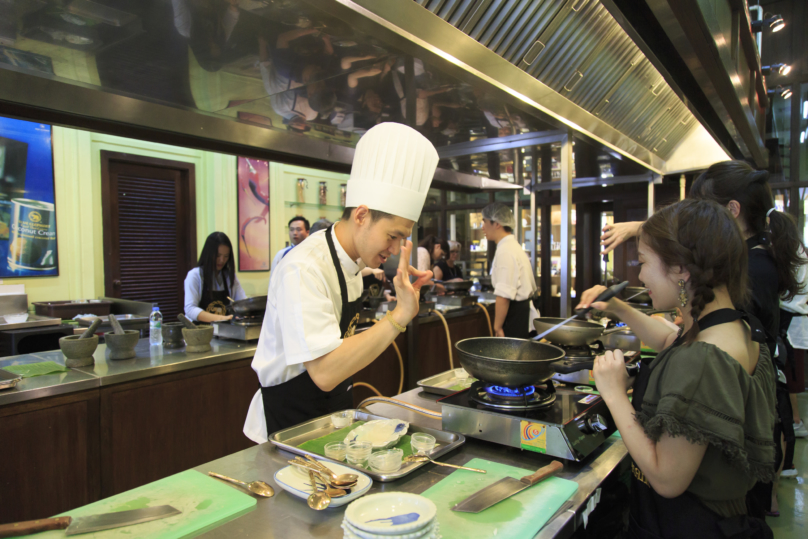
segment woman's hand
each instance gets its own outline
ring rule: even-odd
[[[603,229],[604,234],[600,237],[603,248],[601,254],[604,255],[610,253],[619,245],[631,238],[637,236],[643,223],[641,222],[627,222],[625,223],[617,223],[606,225]]]
[[[396,292],[397,305],[393,312],[396,322],[405,326],[417,315],[420,309],[419,301],[421,287],[432,280],[432,271],[420,271],[407,264],[413,247],[411,241],[407,240],[401,249],[399,263],[396,276],[393,280]],[[411,275],[417,278],[414,283],[410,283],[409,276]],[[396,317],[397,313],[401,318]]]
[[[581,296],[580,302],[575,308],[576,310],[581,309],[591,308],[602,311],[612,311],[617,306],[614,298],[608,302],[594,302],[595,299],[608,289],[607,287],[601,285],[597,285],[585,291]]]
[[[595,357],[593,372],[597,388],[607,405],[613,398],[622,394],[625,396],[628,389],[634,381],[629,378],[626,368],[625,360],[622,351],[617,350],[613,351],[606,351],[604,355]]]

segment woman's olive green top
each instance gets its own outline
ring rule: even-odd
[[[674,437],[683,435],[692,443],[708,444],[708,448],[692,482],[687,490],[696,496],[708,507],[722,516],[746,514],[744,496],[756,481],[771,481],[774,476],[775,448],[773,438],[775,419],[775,371],[766,346],[760,346],[760,355],[754,372],[751,376],[736,360],[715,345],[700,342],[665,349],[656,357],[640,412],[636,416],[651,440],[658,441],[664,432]]]

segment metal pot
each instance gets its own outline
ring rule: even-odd
[[[634,334],[628,327],[621,327],[604,331],[601,341],[606,349],[618,349],[626,351],[641,351],[641,339]]]
[[[266,310],[267,296],[258,296],[234,302],[230,307],[231,307],[236,316],[245,316],[259,313],[263,314]]]
[[[555,346],[529,340],[495,337],[479,337],[461,340],[455,344],[461,366],[473,377],[486,382],[509,387],[521,387],[544,383],[556,373],[550,365],[566,356],[564,350]]]
[[[442,284],[447,292],[461,292],[470,290],[474,284],[473,281],[468,280],[458,281],[445,281],[433,280],[434,283]]]
[[[581,346],[586,345],[598,339],[604,333],[604,327],[598,323],[579,320],[573,320],[545,336],[547,340],[555,344],[567,346]],[[544,317],[534,319],[534,327],[539,335],[563,321],[563,318],[556,318]]]
[[[621,294],[621,298],[633,298],[628,301],[630,303],[651,304],[652,301],[645,287],[626,287]]]

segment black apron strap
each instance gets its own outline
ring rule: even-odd
[[[348,378],[330,392],[324,392],[314,383],[307,370],[287,382],[274,386],[261,388],[268,435],[278,431],[318,417],[339,411],[353,408],[352,379]],[[361,297],[350,303],[347,285],[332,237],[333,224],[325,232],[332,260],[337,274],[342,302],[339,324],[341,335],[346,338],[352,335],[361,310]]]

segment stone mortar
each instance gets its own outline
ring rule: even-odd
[[[113,332],[109,332],[104,334],[106,344],[109,350],[109,359],[114,360],[130,359],[136,357],[135,348],[140,337],[140,332],[135,330],[125,330],[124,335],[118,335]]]
[[[185,344],[183,338],[182,329],[185,326],[180,322],[171,322],[162,324],[162,329],[163,343],[166,348],[182,348]]]
[[[213,326],[201,326],[193,330],[183,327],[182,329],[182,333],[186,343],[186,352],[205,352],[211,350],[210,343],[212,339],[214,330]]]
[[[59,338],[60,347],[65,358],[65,366],[71,368],[81,367],[94,365],[94,360],[93,355],[98,346],[99,338],[97,334],[85,339],[80,339],[80,335],[73,335]]]

